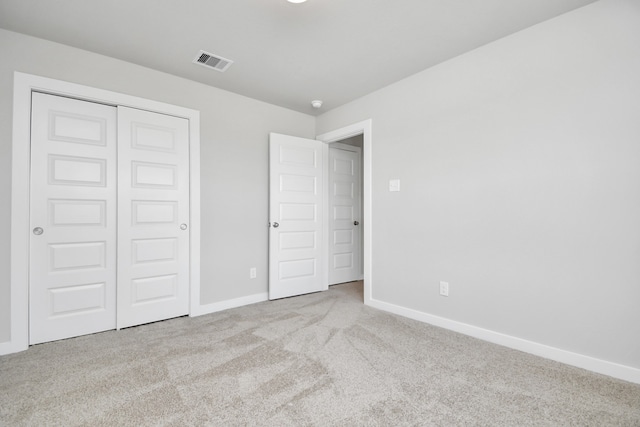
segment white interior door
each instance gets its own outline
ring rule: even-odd
[[[30,241],[30,343],[33,344],[87,334],[116,328],[116,107],[109,106],[51,95],[32,93],[30,221],[32,231]]]
[[[361,258],[361,178],[361,148],[337,143],[329,145],[329,195],[328,199],[329,207],[328,233],[329,237],[329,285],[358,280],[362,277]]]
[[[189,313],[189,129],[187,119],[118,106],[118,162],[119,166],[118,185],[118,307],[117,326],[121,328],[184,315]]]
[[[270,219],[269,254],[269,299],[275,299],[319,291],[326,289],[325,262],[326,257],[323,246],[323,220],[324,216],[323,189],[324,176],[323,143],[318,141],[272,133],[270,137],[270,199],[269,203]]]

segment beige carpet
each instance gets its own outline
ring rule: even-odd
[[[78,425],[185,426],[261,425],[270,426],[477,426],[640,426],[640,385],[635,385],[525,354],[363,306],[361,282],[335,286],[327,292],[259,304],[196,318],[181,318],[138,327],[34,346],[26,352],[0,357],[0,426],[74,426]]]

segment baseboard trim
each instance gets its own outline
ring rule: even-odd
[[[10,354],[15,352],[17,351],[13,348],[15,347],[12,342],[13,341],[8,341],[4,342],[0,342],[0,356]]]
[[[612,377],[630,382],[640,384],[640,369],[635,368],[560,349],[542,344],[456,321],[381,301],[372,299],[367,304],[371,307],[457,332],[486,341],[524,352]]]
[[[1,342],[0,345],[0,356],[19,352],[24,351],[28,349],[28,343],[23,340],[9,340],[11,341]]]
[[[204,315],[239,307],[256,303],[266,301],[268,300],[268,293],[261,293],[224,301],[197,306],[196,310],[190,314],[193,317]]]

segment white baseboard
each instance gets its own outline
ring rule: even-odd
[[[208,314],[248,305],[269,300],[268,299],[268,293],[265,292],[234,299],[198,306],[190,316],[194,317]]]
[[[436,326],[464,334],[469,336],[559,362],[630,382],[640,384],[640,369],[618,364],[534,342],[482,328],[388,303],[372,299],[367,303],[372,307]]]
[[[11,341],[6,341],[8,342],[4,342],[0,343],[0,356],[12,353],[14,353],[13,346]]]
[[[28,349],[28,345],[25,341],[23,344],[22,339],[19,343],[18,340],[13,340],[9,341],[0,343],[0,356],[18,352],[23,351]]]

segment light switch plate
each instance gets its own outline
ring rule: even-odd
[[[400,180],[398,179],[391,179],[389,182],[389,191],[392,192],[400,191]]]

